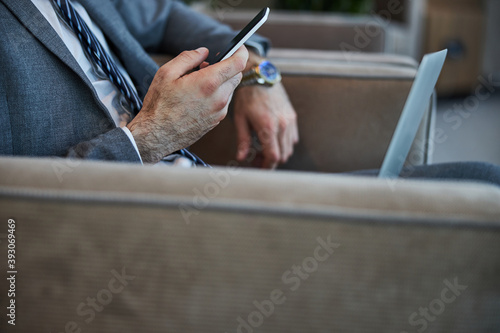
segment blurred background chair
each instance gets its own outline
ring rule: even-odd
[[[448,48],[450,53],[437,86],[438,101],[435,122],[436,132],[444,139],[436,144],[431,155],[434,162],[465,161],[483,161],[500,164],[500,146],[494,143],[500,141],[500,95],[498,91],[500,86],[500,43],[498,34],[500,21],[496,19],[500,14],[500,2],[495,0],[424,0],[420,1],[402,0],[376,0],[303,2],[287,0],[233,1],[193,1],[194,7],[238,29],[248,22],[258,8],[270,5],[273,9],[269,21],[261,28],[260,33],[271,38],[276,48],[286,48],[345,52],[352,51],[371,54],[378,53],[402,55],[411,57],[419,62],[423,54]],[[344,9],[350,12],[321,12],[312,10],[318,4],[342,4],[331,7]],[[487,89],[486,98],[477,99],[477,92]]]

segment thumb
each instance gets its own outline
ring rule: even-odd
[[[193,70],[197,68],[205,61],[208,56],[209,52],[207,48],[202,47],[195,50],[183,52],[166,64],[168,67],[168,75],[174,78],[178,78],[183,76],[187,74]]]
[[[237,154],[236,159],[239,161],[243,161],[247,156],[249,152],[251,144],[251,136],[250,127],[248,122],[246,118],[235,113],[235,124],[237,133],[238,143]]]

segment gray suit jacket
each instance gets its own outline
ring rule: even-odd
[[[116,127],[108,111],[100,101],[91,84],[60,38],[30,0],[0,0],[0,155],[59,156],[92,159],[138,162],[138,157],[131,143],[122,130]],[[158,52],[174,54],[201,46],[218,49],[234,36],[233,30],[206,17],[191,11],[180,2],[168,0],[79,0],[93,20],[100,26],[113,50],[120,59],[137,87],[140,97],[144,97],[158,68],[147,52]],[[267,47],[265,40],[259,40]]]

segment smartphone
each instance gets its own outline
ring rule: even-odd
[[[250,23],[241,30],[238,34],[228,45],[224,51],[217,53],[213,63],[216,63],[224,60],[230,57],[251,37],[266,21],[271,10],[267,7],[260,11]]]

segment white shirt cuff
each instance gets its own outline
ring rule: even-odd
[[[141,162],[142,165],[143,163],[143,162],[137,146],[137,145],[133,136],[129,129],[126,127],[121,127],[121,128],[125,133],[128,137],[134,147]]]

